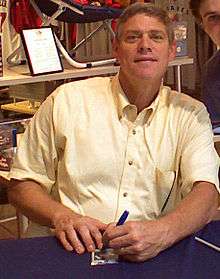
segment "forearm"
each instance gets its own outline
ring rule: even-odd
[[[192,191],[186,196],[175,210],[169,214],[159,219],[164,225],[167,229],[167,246],[169,246],[181,239],[197,231],[205,225],[212,220],[213,217],[216,212],[218,205],[218,194],[215,186],[209,183],[205,182],[197,182]]]
[[[10,203],[14,205],[22,213],[26,216],[31,220],[45,226],[53,227],[55,219],[59,217],[57,216],[64,215],[75,214],[71,210],[60,203],[54,200],[42,189],[40,185],[33,181],[20,181],[12,180],[8,187],[8,196]]]
[[[98,220],[75,213],[70,209],[58,202],[54,200],[42,189],[40,185],[33,181],[20,181],[12,180],[8,188],[8,193],[9,201],[31,220],[37,223],[54,228],[55,234],[67,250],[72,251],[73,249],[80,254],[86,250],[92,253],[97,248],[102,249],[102,236],[101,232],[106,229],[106,225]]]

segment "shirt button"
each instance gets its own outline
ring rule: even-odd
[[[133,165],[133,161],[129,161],[128,163],[130,166]]]
[[[127,197],[128,195],[127,191],[126,193],[125,191],[123,194],[123,197]]]
[[[132,131],[133,136],[134,135],[136,134],[136,130],[134,128]]]

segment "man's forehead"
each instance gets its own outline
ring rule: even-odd
[[[166,31],[165,30],[157,29],[151,28],[153,29],[146,30],[135,28],[129,28],[131,29],[127,29],[123,32],[126,34],[131,33],[147,33],[151,32],[152,33],[159,33],[166,34]]]
[[[130,30],[144,30],[142,29],[148,30],[152,29],[160,31],[166,31],[166,27],[164,23],[158,18],[153,16],[149,16],[144,14],[138,14],[133,16],[126,21],[124,25],[124,29],[125,31]]]
[[[200,7],[200,13],[202,17],[206,17],[210,15],[211,14],[215,14],[220,13],[220,0],[210,0],[202,2],[201,6]]]
[[[125,23],[132,21],[143,19],[144,19],[150,22],[157,22],[163,24],[158,16],[150,15],[143,13],[138,13],[140,14],[136,14],[127,19],[127,21]]]
[[[212,15],[220,14],[220,0],[219,2],[219,7],[209,7],[206,9],[204,8],[200,10],[201,15],[202,17],[206,17]]]

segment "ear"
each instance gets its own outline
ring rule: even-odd
[[[168,58],[169,62],[175,59],[176,55],[176,41],[174,41],[170,44],[169,49],[169,57]]]

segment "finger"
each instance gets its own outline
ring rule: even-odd
[[[93,222],[93,225],[97,227],[100,231],[105,231],[107,229],[108,225],[103,223],[98,220],[95,220],[95,222]]]
[[[70,229],[66,231],[66,238],[67,240],[74,249],[78,254],[81,254],[85,252],[85,249],[82,242],[80,240],[75,230],[74,229]]]
[[[117,254],[121,257],[126,260],[133,261],[139,261],[137,262],[145,261],[145,260],[153,258],[159,254],[159,252],[155,250],[153,251],[144,250],[144,251],[138,253],[128,247],[129,248],[122,248],[117,250]]]
[[[123,258],[122,259],[127,261],[134,262],[142,262],[148,259],[149,258],[146,258],[140,255],[124,255],[119,257]]]
[[[110,231],[111,229],[116,227],[116,223],[110,223],[106,225],[105,231]]]
[[[142,262],[155,257],[158,254],[154,255],[156,254],[149,254],[151,255],[147,254],[129,254],[125,255],[120,255],[120,259],[121,258],[124,260],[134,262]]]
[[[134,253],[134,251],[130,252],[129,249],[125,248],[121,248],[123,249],[119,249],[118,252],[119,257],[123,259],[124,260],[134,262],[142,262],[146,260],[154,257],[153,255],[149,255],[149,254],[144,252],[140,253]]]
[[[141,251],[139,254],[138,252],[134,250],[132,246],[127,246],[129,247],[123,247],[118,249],[114,249],[118,255],[123,256],[132,255],[132,256],[141,254]]]
[[[68,251],[73,251],[73,248],[71,244],[67,241],[65,232],[63,231],[55,231],[55,234],[56,236],[60,241],[64,248]]]
[[[102,235],[100,231],[95,227],[95,228],[90,229],[90,233],[94,240],[95,240],[96,244],[99,249],[102,249],[103,245]]]
[[[106,230],[104,232],[102,238],[103,244],[106,248],[108,245],[109,240],[108,236],[109,232],[115,227],[115,223],[111,223],[106,226]]]
[[[95,244],[91,236],[90,231],[87,226],[81,226],[78,230],[78,232],[83,241],[84,244],[88,252],[94,252],[95,250]]]
[[[109,240],[108,244],[110,248],[117,249],[124,247],[127,247],[132,245],[134,243],[131,243],[131,239],[130,239],[129,235],[122,235],[124,236],[117,237],[111,240]]]
[[[105,238],[109,240],[108,241],[115,239],[122,236],[126,235],[128,232],[125,226],[124,228],[124,225],[118,226],[116,226],[112,224],[113,225],[110,225],[107,229],[104,234],[105,234]]]
[[[118,255],[122,256],[126,255],[130,255],[130,254],[128,247],[124,248],[126,247],[121,247],[123,248],[115,249],[114,249]],[[133,254],[135,253],[130,253],[132,254]]]
[[[108,233],[109,235],[110,233],[115,227],[115,223],[111,223],[107,225],[105,231],[104,230],[104,235],[103,236],[107,237]]]
[[[70,232],[66,231],[61,231],[55,230],[56,236],[59,239],[66,250],[71,251],[75,250],[78,254],[82,254],[85,250],[85,249],[80,241],[77,236],[74,230],[74,229]]]

